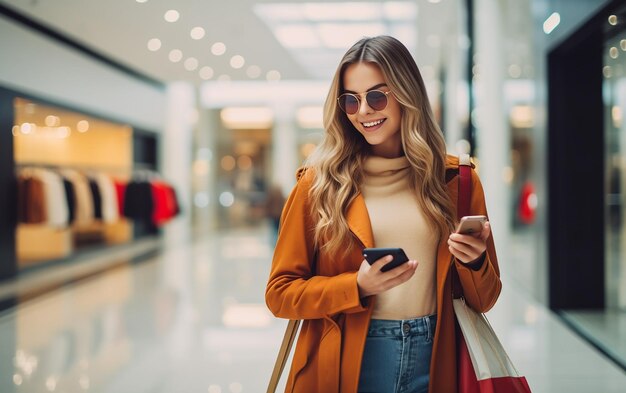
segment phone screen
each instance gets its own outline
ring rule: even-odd
[[[383,272],[390,270],[404,263],[408,262],[408,258],[402,248],[365,248],[363,251],[363,255],[370,265],[372,264],[381,258],[389,255],[393,255],[393,260],[382,267],[381,270]]]

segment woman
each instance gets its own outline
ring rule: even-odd
[[[304,169],[299,170],[297,184],[287,200],[281,219],[281,227],[266,291],[266,304],[277,317],[304,320],[295,351],[286,389],[290,392],[456,392],[455,329],[452,305],[451,266],[455,267],[467,303],[478,312],[485,312],[493,306],[501,290],[498,266],[489,223],[476,236],[455,234],[458,175],[458,158],[446,155],[444,139],[433,117],[423,81],[414,61],[405,46],[391,36],[361,39],[344,55],[332,83],[324,108],[325,137]],[[363,259],[362,249],[373,247],[402,247],[411,260],[389,271],[380,272],[390,257],[382,258],[371,265]],[[486,215],[484,196],[479,179],[472,170],[471,214]]]

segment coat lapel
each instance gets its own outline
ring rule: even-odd
[[[366,248],[374,247],[374,240],[369,216],[364,198],[360,192],[351,203],[348,208],[346,216],[349,228],[353,234],[357,236],[357,237]]]

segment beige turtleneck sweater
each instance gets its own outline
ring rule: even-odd
[[[436,313],[436,275],[435,267],[438,239],[434,225],[428,223],[417,201],[414,191],[410,189],[408,174],[411,169],[406,156],[391,159],[373,156],[366,158],[364,169],[365,175],[361,188],[370,218],[374,237],[375,247],[402,247],[409,258],[418,260],[418,266],[414,275],[405,283],[377,295],[372,319],[410,319]]]

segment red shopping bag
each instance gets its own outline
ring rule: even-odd
[[[465,304],[464,299],[454,299],[453,304],[459,327],[457,338],[457,369],[458,393],[531,393],[530,388],[525,377],[520,375],[512,363],[484,315],[477,313]]]

